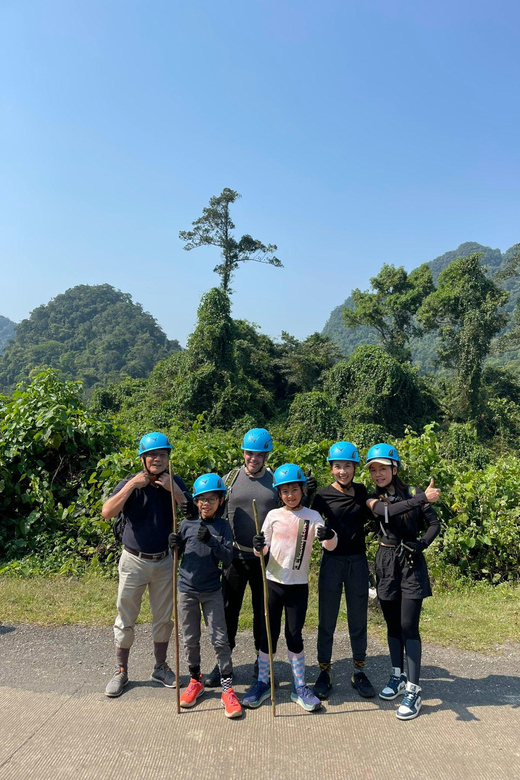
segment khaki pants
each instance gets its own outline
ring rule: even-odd
[[[173,627],[172,615],[173,607],[173,560],[171,554],[156,562],[140,559],[123,549],[119,563],[119,584],[117,602],[118,614],[114,624],[115,644],[121,648],[130,648],[134,641],[134,627],[141,608],[142,598],[147,585],[148,586],[150,606],[152,614],[152,633],[154,642],[169,642]]]

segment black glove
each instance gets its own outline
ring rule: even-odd
[[[420,541],[403,541],[403,546],[405,550],[409,552],[413,555],[421,553],[425,550],[427,546],[424,542]]]
[[[317,481],[310,469],[309,469],[306,475],[306,480],[307,496],[311,498],[316,491],[317,489]]]
[[[261,532],[253,537],[253,548],[258,552],[263,552],[265,544],[265,535]]]
[[[197,534],[197,540],[203,543],[207,544],[211,536],[211,533],[208,527],[202,523],[200,523],[199,528]]]
[[[171,532],[168,537],[168,545],[170,549],[174,549],[176,547],[180,547],[182,543],[182,535],[178,532]]]
[[[184,491],[184,499],[180,505],[180,510],[182,514],[186,517],[191,517],[197,515],[197,509],[193,500],[192,496],[188,493]]]
[[[316,534],[317,538],[320,542],[334,538],[334,531],[328,526],[322,526],[318,526]]]

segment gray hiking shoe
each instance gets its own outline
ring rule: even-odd
[[[173,688],[177,687],[174,673],[166,662],[160,664],[156,664],[151,675],[151,680],[160,683],[166,687]]]
[[[121,695],[124,687],[129,683],[129,677],[124,667],[116,667],[112,677],[106,686],[105,693],[107,697],[117,697]]]

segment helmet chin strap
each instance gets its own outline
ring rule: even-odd
[[[141,457],[142,462],[144,470],[145,470],[151,479],[151,483],[155,483],[158,477],[167,472],[166,468],[158,474],[155,474],[150,471],[146,464],[146,454],[143,454]]]

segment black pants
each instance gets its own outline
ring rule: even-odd
[[[347,609],[348,626],[353,659],[357,661],[364,661],[366,657],[367,643],[367,617],[369,574],[366,556],[361,554],[350,556],[335,556],[324,553],[321,562],[319,577],[319,620],[317,645],[318,663],[331,663],[333,641],[342,594],[344,589]]]
[[[379,600],[387,626],[387,635],[392,665],[404,671],[404,652],[406,650],[408,670],[408,679],[415,684],[419,684],[422,645],[419,630],[419,623],[422,604],[422,599],[403,599],[397,600]]]
[[[273,651],[275,654],[281,629],[282,612],[285,608],[285,635],[288,651],[299,654],[303,649],[303,642],[302,631],[306,616],[308,601],[308,584],[285,585],[268,580],[268,597],[269,617]],[[264,630],[260,648],[266,654],[269,650],[266,632]]]
[[[263,600],[263,585],[260,558],[248,560],[234,559],[230,565],[224,570],[223,581],[223,590],[225,617],[229,641],[231,649],[235,648],[239,618],[246,587],[248,582],[251,590],[253,614],[253,633],[255,648],[258,653],[260,646],[263,628],[265,624]]]

